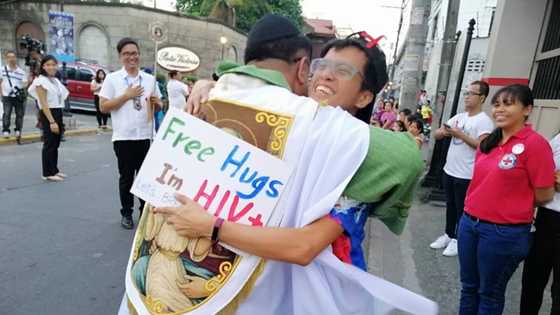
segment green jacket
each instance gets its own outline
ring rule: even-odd
[[[392,232],[399,235],[403,231],[408,215],[417,182],[424,168],[424,163],[414,138],[407,132],[394,132],[376,127],[370,127],[370,144],[366,158],[343,193],[348,197],[363,202],[374,204],[372,215],[379,218]]]

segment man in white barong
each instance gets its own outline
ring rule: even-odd
[[[246,51],[246,65],[222,76],[211,94],[212,98],[229,99],[265,109],[294,115],[296,119],[290,135],[284,160],[296,170],[278,206],[286,209],[280,228],[255,228],[227,222],[219,230],[219,239],[224,243],[269,260],[251,293],[239,306],[237,314],[385,314],[395,308],[418,314],[436,314],[437,307],[432,302],[388,283],[339,260],[333,255],[330,244],[343,233],[342,227],[328,215],[366,155],[369,142],[369,127],[338,108],[320,106],[314,101],[296,96],[290,93],[304,94],[307,88],[310,48],[309,43],[288,20],[275,16],[267,16],[258,22],[250,33]],[[210,237],[215,221],[188,198],[178,196],[184,207],[156,209],[155,211],[166,215],[168,223],[173,224],[179,234],[195,237]]]

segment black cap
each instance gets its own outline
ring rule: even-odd
[[[293,22],[286,18],[275,14],[267,14],[257,21],[250,31],[248,35],[247,45],[245,46],[252,47],[258,46],[268,42],[287,38],[298,37],[302,35],[299,29]]]

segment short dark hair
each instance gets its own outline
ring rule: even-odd
[[[385,57],[383,52],[378,47],[374,47],[374,49],[367,49],[359,40],[352,38],[348,38],[344,39],[336,39],[328,42],[322,50],[320,55],[323,57],[332,49],[337,50],[352,47],[356,48],[363,52],[367,60],[363,70],[361,68],[364,78],[362,85],[362,90],[369,90],[376,94],[383,88],[387,81],[386,67],[383,69],[377,69],[374,59],[377,58],[382,58],[385,63]]]
[[[261,44],[246,47],[245,51],[244,62],[246,64],[252,61],[261,61],[267,59],[279,59],[289,63],[293,63],[297,61],[297,54],[301,51],[305,51],[307,57],[311,57],[312,47],[310,40],[302,35],[298,36],[274,40]]]
[[[479,86],[480,94],[486,97],[488,97],[489,93],[489,87],[488,83],[483,81],[478,80],[472,82],[471,85],[477,85]]]
[[[39,70],[40,68],[39,74],[45,76],[49,76],[47,72],[43,69],[44,64],[51,60],[58,64],[58,60],[52,55],[46,55],[41,59],[40,66]]]
[[[175,78],[173,77],[177,76],[178,72],[176,70],[172,70],[170,72],[169,70],[168,76],[171,78]]]
[[[127,37],[123,38],[118,42],[116,49],[117,47],[117,52],[120,54],[122,50],[126,45],[131,44],[135,45],[139,51],[139,48],[140,50],[138,43],[134,39]]]
[[[368,49],[362,41],[355,38],[347,38],[345,39],[335,39],[328,42],[322,50],[320,56],[324,57],[331,49],[338,50],[351,47],[357,48],[365,54],[367,60],[363,70],[361,69],[364,75],[361,88],[363,90],[370,90],[375,96],[383,88],[388,80],[385,57],[383,52],[377,45]],[[367,123],[375,105],[375,100],[371,100],[373,101],[365,107],[358,110],[355,117]]]
[[[406,116],[408,116],[412,113],[410,109],[406,108],[399,111],[401,112],[398,113],[402,113]]]
[[[16,56],[17,56],[16,52],[13,50],[6,50],[4,54],[6,56],[10,55],[8,54],[12,54]]]
[[[423,122],[422,118],[416,115],[412,115],[408,117],[409,124],[414,124],[421,133],[423,133],[424,122]]]

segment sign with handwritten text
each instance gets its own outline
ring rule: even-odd
[[[285,162],[251,145],[229,133],[203,121],[176,109],[170,109],[165,118],[158,132],[134,183],[131,192],[140,198],[157,207],[179,205],[174,196],[177,191],[197,202],[213,215],[221,217],[229,221],[256,226],[266,225],[284,188],[287,184],[291,170]]]

